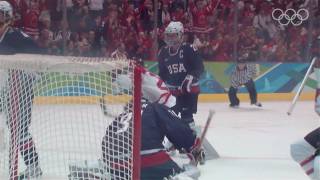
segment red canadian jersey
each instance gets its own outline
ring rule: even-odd
[[[170,91],[166,85],[160,78],[159,76],[151,72],[144,68],[144,67],[140,66],[139,68],[140,68],[142,76],[142,80],[141,84],[142,88],[142,94],[143,98],[144,98],[151,102],[157,102],[166,106],[170,108],[174,106],[176,103],[176,98],[172,95]],[[130,82],[132,82],[132,77],[127,76],[129,75],[122,74],[118,75],[116,81],[119,86],[126,89],[127,88],[131,89],[132,85]]]
[[[166,105],[168,107],[173,107],[176,103],[176,99],[171,93],[163,81],[161,80],[159,76],[153,73],[142,67],[142,91],[143,97],[147,99],[151,102],[158,102],[158,103]]]

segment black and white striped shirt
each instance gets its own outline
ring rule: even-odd
[[[231,86],[235,88],[237,88],[242,85],[243,85],[256,76],[256,65],[251,63],[250,64],[246,64],[244,68],[240,70],[238,67],[239,66],[236,66],[231,75]]]

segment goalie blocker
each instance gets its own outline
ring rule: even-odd
[[[141,180],[162,180],[167,177],[173,176],[183,171],[183,169],[174,162],[167,153],[162,143],[165,136],[174,144],[177,149],[186,151],[191,159],[196,160],[200,160],[203,149],[199,148],[199,140],[187,123],[179,118],[171,109],[164,105],[156,102],[154,103],[150,103],[143,99],[142,105],[143,109],[142,114],[142,124],[141,165]],[[123,172],[123,163],[126,162],[126,157],[130,156],[124,145],[119,152],[119,147],[114,146],[114,141],[121,141],[122,138],[126,136],[127,129],[132,126],[130,119],[132,116],[132,112],[128,112],[130,113],[122,114],[116,118],[108,128],[102,142],[102,150],[103,160],[105,164],[105,169],[109,176],[113,177],[115,176],[119,176],[119,172]],[[198,170],[196,173],[192,173],[193,179],[197,179],[200,174]],[[109,139],[110,135],[117,138]],[[129,178],[124,176],[123,178]]]

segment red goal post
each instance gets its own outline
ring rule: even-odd
[[[0,113],[0,137],[0,157],[0,179],[17,179],[35,160],[26,149],[33,143],[42,175],[41,179],[71,179],[75,176],[82,178],[93,175],[108,179],[140,179],[141,113],[140,105],[141,95],[141,70],[132,60],[123,59],[80,57],[51,56],[45,55],[15,54],[17,55],[0,55],[0,96],[3,107]],[[129,123],[123,131],[110,132],[114,128],[115,117],[121,113],[133,113],[131,119],[124,123]],[[116,81],[117,76],[124,73],[128,74],[133,83],[132,89],[123,90]],[[115,170],[108,166],[119,161],[119,156],[127,156],[121,160],[123,167]],[[101,109],[101,98],[106,102],[107,110],[112,116],[106,116]],[[106,159],[102,159],[102,148],[107,153],[113,153]],[[103,147],[102,139],[106,139],[109,147]],[[77,172],[71,172],[76,168]]]

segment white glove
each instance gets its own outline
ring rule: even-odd
[[[192,75],[187,75],[183,81],[180,87],[180,90],[181,88],[182,92],[185,92],[190,93],[191,92],[191,88],[192,82],[194,78]]]

